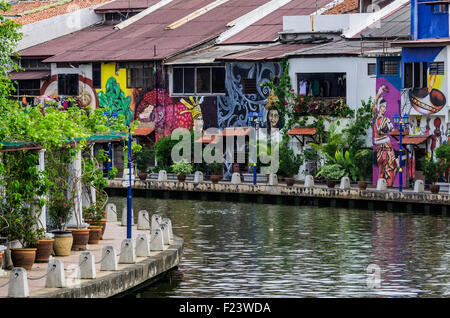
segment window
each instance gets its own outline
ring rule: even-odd
[[[16,96],[21,96],[25,95],[32,96],[40,96],[40,80],[19,80],[14,86],[16,90],[14,94]]]
[[[93,88],[101,88],[101,64],[99,63],[93,63],[92,68],[93,66]]]
[[[172,94],[179,94],[206,95],[211,94],[225,94],[225,67],[174,67],[172,73]]]
[[[79,85],[78,74],[59,74],[58,77],[58,95],[78,96],[79,92]]]
[[[79,64],[75,63],[69,63],[65,62],[63,63],[56,63],[56,67],[59,68],[78,68],[79,66]]]
[[[244,78],[243,80],[242,78],[243,90],[243,94],[258,94],[257,85],[256,79],[254,79]]]
[[[27,70],[49,70],[50,68],[50,64],[41,62],[41,60],[35,59],[21,59],[20,62],[21,67],[25,68]]]
[[[153,63],[131,63],[131,62],[124,65],[127,69],[127,88],[151,88],[154,82],[153,77]]]
[[[444,62],[431,62],[430,65],[430,75],[444,75],[445,73],[444,66]]]
[[[446,4],[436,4],[432,5],[432,10],[434,14],[444,13],[448,13],[448,5]]]
[[[404,88],[422,88],[427,87],[427,62],[409,62],[404,64]]]
[[[380,61],[380,74],[385,75],[397,75],[398,73],[398,63],[395,61]]]
[[[368,63],[368,69],[367,67],[368,73],[369,76],[376,75],[377,72],[376,67],[376,63]]]
[[[297,73],[297,88],[298,94],[304,96],[323,97],[327,98],[346,97],[346,73]]]

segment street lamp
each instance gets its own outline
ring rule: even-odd
[[[254,149],[254,153],[253,174],[253,185],[256,185],[257,175],[257,171],[256,173],[257,167],[257,132],[258,128],[262,125],[262,120],[263,116],[262,113],[258,112],[250,112],[248,118],[248,125],[255,128]]]
[[[399,192],[402,192],[403,174],[402,160],[403,156],[402,138],[402,134],[406,129],[409,125],[409,118],[407,113],[404,113],[403,117],[401,118],[396,112],[393,117],[394,127],[398,129],[400,134],[399,135],[400,150],[399,148],[400,155],[399,153],[400,159],[399,180]]]

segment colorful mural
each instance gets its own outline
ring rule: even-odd
[[[98,92],[99,104],[99,108],[105,108],[110,115],[116,113],[125,117],[126,124],[128,125],[132,122],[133,112],[130,107],[131,105],[131,97],[125,95],[121,88],[119,84],[114,77],[110,77],[106,83],[105,92],[102,91]]]

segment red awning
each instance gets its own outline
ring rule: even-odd
[[[427,139],[431,136],[406,136],[402,138],[402,144],[405,145],[418,145],[423,143],[427,141]]]
[[[316,134],[317,130],[316,128],[298,127],[299,128],[294,128],[287,132],[288,135],[309,135],[311,136]]]
[[[27,71],[23,72],[13,72],[9,75],[11,75],[11,80],[32,80],[43,79],[49,77],[51,73],[50,71]]]
[[[150,134],[154,131],[154,128],[146,127],[137,127],[134,131],[133,135],[136,136],[146,136]]]

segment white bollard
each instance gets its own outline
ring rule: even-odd
[[[269,185],[273,186],[278,185],[278,179],[277,174],[273,173],[272,172],[269,176]]]
[[[61,288],[66,287],[66,282],[64,270],[64,266],[63,261],[55,259],[51,259],[53,260],[49,261],[46,279],[46,282],[45,287],[48,288]]]
[[[21,298],[25,297],[29,297],[29,290],[28,283],[27,272],[24,268],[18,267],[16,267],[11,270],[10,277],[10,282],[8,288],[8,297]]]
[[[340,185],[340,189],[348,189],[352,188],[350,186],[350,179],[347,177],[342,177],[341,180]]]
[[[114,271],[118,270],[117,254],[114,246],[105,246],[102,251],[101,265],[100,270],[103,271]]]
[[[304,186],[307,187],[314,187],[314,177],[310,175],[307,175],[305,179],[305,183]]]
[[[160,170],[158,176],[158,181],[167,181],[167,172],[164,170]]]
[[[116,205],[112,203],[108,203],[105,208],[106,212],[107,221],[113,222],[117,222],[117,210]]]
[[[167,223],[164,222],[160,225],[163,237],[164,245],[170,245],[170,238],[169,231],[169,227]]]
[[[122,216],[121,225],[123,226],[127,226],[127,215],[128,211],[127,207],[124,207],[122,211]],[[134,211],[132,208],[131,215],[131,221],[132,219],[131,225],[134,225]]]
[[[138,222],[137,229],[140,230],[150,230],[150,221],[149,214],[148,212],[144,210],[140,210],[138,214]]]
[[[168,218],[163,218],[163,222],[167,224],[168,226],[168,230],[170,243],[173,239],[173,236],[172,223],[170,219]]]
[[[80,278],[83,279],[95,279],[96,277],[95,261],[94,256],[92,252],[86,251],[88,252],[82,252],[80,255]]]
[[[146,257],[150,256],[150,249],[147,235],[145,234],[138,234],[137,238],[136,239],[136,256],[139,257]]]
[[[416,180],[414,184],[414,192],[418,193],[419,192],[424,192],[424,184],[423,180]]]
[[[203,174],[201,171],[196,171],[194,175],[194,181],[192,182],[196,183],[199,183],[204,181]]]
[[[241,177],[239,173],[237,172],[236,172],[232,174],[231,183],[232,184],[240,184],[241,182]]]
[[[152,229],[150,241],[150,250],[153,251],[160,251],[164,250],[164,241],[161,229],[159,228],[155,228],[157,229]]]
[[[122,242],[121,247],[119,260],[119,264],[134,264],[136,261],[136,256],[135,252],[134,243],[131,239],[124,239]]]
[[[162,217],[158,214],[153,214],[151,220],[151,232],[153,232],[155,230],[160,228],[160,224],[162,223]]]
[[[387,183],[385,179],[381,178],[379,178],[377,182],[377,185],[376,190],[380,191],[384,191],[387,190]]]

